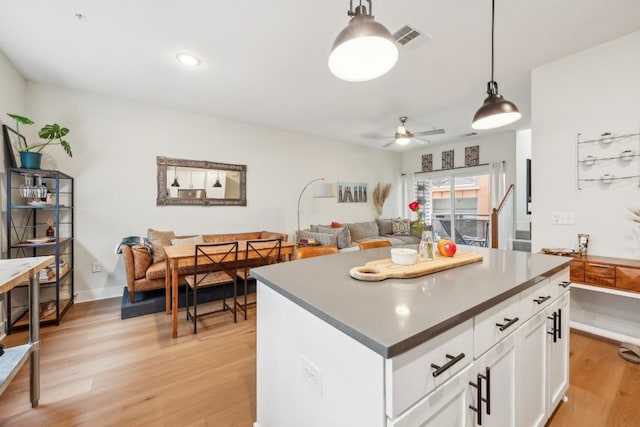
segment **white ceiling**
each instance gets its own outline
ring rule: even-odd
[[[328,72],[327,58],[335,37],[347,23],[348,0],[293,1],[143,0],[7,0],[0,2],[0,49],[27,79],[187,111],[371,146],[380,146],[389,141],[365,139],[363,133],[393,134],[400,115],[410,116],[406,128],[414,132],[443,126],[446,135],[429,137],[434,144],[456,140],[471,130],[471,118],[484,99],[490,71],[490,0],[373,0],[374,17],[393,33],[407,23],[429,35],[400,48],[399,64],[388,74],[371,82],[351,83],[340,81]],[[520,129],[530,126],[530,71],[538,66],[640,29],[640,0],[496,0],[496,78],[501,94],[520,108],[524,118],[509,128]],[[174,60],[178,52],[191,52],[202,59],[198,68],[185,68]],[[77,20],[76,12],[85,16]]]

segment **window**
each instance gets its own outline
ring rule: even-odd
[[[441,175],[430,177],[426,174],[417,174],[415,178],[415,195],[419,203],[424,222],[433,226],[435,235],[453,240],[459,244],[487,246],[490,215],[490,181],[488,172],[474,175]]]

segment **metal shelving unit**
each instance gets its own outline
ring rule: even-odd
[[[7,176],[7,238],[8,258],[20,258],[50,255],[55,256],[55,261],[40,273],[40,324],[59,324],[60,320],[74,302],[74,179],[65,173],[55,170],[11,168]],[[28,327],[29,307],[27,301],[26,282],[7,293],[7,333]],[[54,231],[54,236],[47,236],[47,231],[51,227]]]

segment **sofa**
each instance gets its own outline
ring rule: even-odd
[[[333,222],[328,225],[311,225],[308,230],[301,230],[296,233],[298,243],[302,239],[313,239],[322,245],[337,246],[340,252],[354,251],[359,249],[359,243],[372,240],[388,240],[394,246],[400,246],[419,243],[420,237],[413,231],[412,224],[408,219],[382,219],[380,218],[373,221],[350,223],[343,223]]]
[[[288,235],[275,232],[263,231],[222,234],[211,234],[184,236],[177,236],[171,231],[160,231],[149,229],[147,239],[149,245],[137,244],[132,245],[122,244],[120,248],[124,260],[129,298],[130,303],[135,302],[135,293],[138,292],[165,288],[165,279],[166,263],[162,246],[168,246],[174,244],[190,244],[224,242],[240,240],[270,239],[279,238],[284,242],[288,240]],[[184,284],[186,275],[193,274],[193,267],[185,267],[179,269],[179,284]]]

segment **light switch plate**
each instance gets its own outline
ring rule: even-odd
[[[557,225],[572,225],[575,223],[574,218],[574,212],[570,211],[553,211],[552,214],[552,224]]]

